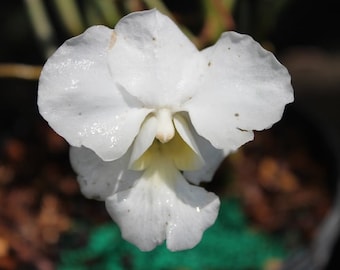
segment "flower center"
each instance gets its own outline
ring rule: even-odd
[[[170,141],[175,135],[175,128],[174,128],[172,112],[169,109],[163,108],[156,111],[155,115],[157,119],[157,130],[156,135],[155,137],[162,143],[166,143]]]
[[[148,116],[142,125],[139,133],[134,142],[133,148],[130,160],[130,169],[140,171],[150,169],[151,167],[159,169],[161,167],[159,162],[161,162],[180,171],[187,171],[196,170],[202,167],[204,163],[204,161],[199,151],[194,138],[191,133],[192,132],[186,118],[179,113],[172,114],[171,110],[167,109],[159,109]],[[152,166],[156,164],[156,167]]]
[[[137,170],[147,170],[151,168],[157,171],[167,166],[182,171],[190,171],[198,169],[202,166],[202,161],[201,157],[196,154],[184,141],[179,134],[175,132],[174,138],[167,143],[162,143],[156,140],[154,140],[151,146],[144,152],[142,156],[137,159],[134,163],[132,169]],[[164,164],[161,167],[160,164]]]

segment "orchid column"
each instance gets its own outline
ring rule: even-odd
[[[293,101],[293,93],[288,72],[273,55],[248,36],[231,32],[223,33],[216,44],[202,51],[198,50],[169,18],[154,10],[131,13],[120,20],[114,30],[103,26],[93,26],[82,34],[65,42],[50,58],[44,66],[39,82],[38,103],[40,112],[54,130],[66,139],[71,146],[70,158],[84,196],[105,201],[108,212],[121,229],[123,237],[145,251],[151,250],[165,240],[170,251],[193,248],[199,242],[205,229],[213,224],[218,214],[219,200],[216,195],[197,186],[201,181],[210,181],[216,169],[225,156],[253,138],[253,130],[265,130],[281,118],[285,105]]]

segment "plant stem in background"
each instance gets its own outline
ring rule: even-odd
[[[32,24],[33,28],[38,40],[42,47],[43,52],[46,59],[56,50],[55,39],[55,35],[54,30],[51,24],[42,0],[25,0],[26,8]]]
[[[0,64],[0,78],[14,78],[30,80],[38,80],[42,67],[38,66],[22,64],[6,63],[8,64]]]
[[[78,7],[76,1],[72,0],[54,0],[54,3],[60,19],[70,35],[73,36],[78,35],[83,31],[85,27]]]
[[[101,13],[103,18],[105,19],[106,25],[112,28],[118,21],[122,16],[123,14],[120,13],[119,10],[118,6],[117,1],[107,0],[102,0],[100,1],[95,1],[94,3],[97,7]]]

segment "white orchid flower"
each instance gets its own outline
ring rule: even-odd
[[[145,251],[151,250],[166,240],[169,250],[179,250],[192,248],[199,242],[205,229],[213,224],[218,214],[219,200],[216,195],[197,186],[201,181],[210,181],[217,167],[225,156],[253,138],[253,131],[268,128],[281,118],[285,105],[293,101],[293,93],[288,72],[273,56],[250,37],[232,32],[224,33],[214,46],[199,51],[171,20],[156,10],[150,10],[130,14],[120,20],[114,30],[103,26],[93,26],[80,35],[67,41],[52,55],[43,68],[39,84],[38,104],[40,112],[54,130],[66,139],[71,146],[71,162],[77,174],[81,190],[85,196],[105,201],[108,212],[120,227],[124,238]]]

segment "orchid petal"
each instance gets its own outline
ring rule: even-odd
[[[178,153],[175,159],[176,165],[178,169],[188,171],[200,169],[205,164],[205,160],[203,159],[198,146],[197,145],[193,133],[195,132],[192,127],[188,122],[189,120],[180,114],[175,114],[173,120],[177,131],[183,141],[187,145],[183,145],[183,143],[174,144],[170,143],[170,147],[172,148],[172,152]],[[185,151],[183,150],[189,146],[191,151],[196,154],[191,154],[192,158],[184,155]],[[191,160],[191,166],[188,166],[188,161]]]
[[[145,164],[145,158],[142,163],[141,161],[137,161],[151,145],[154,140],[157,129],[157,120],[155,116],[148,116],[142,125],[142,126],[134,142],[132,151],[129,163],[129,167],[134,170],[143,170],[149,165],[147,161]]]
[[[132,13],[121,19],[115,27],[116,39],[115,43],[110,50],[109,57],[111,72],[121,86],[125,88],[130,94],[136,97],[144,103],[146,107],[176,107],[191,96],[195,90],[192,84],[199,76],[195,69],[203,59],[196,47],[191,42],[168,17],[155,10],[148,10],[150,11],[136,12]]]
[[[119,159],[117,160],[108,162],[104,161],[91,150],[84,147],[70,147],[70,159],[72,167],[78,175],[77,179],[81,189],[81,191],[86,197],[99,200],[104,200],[109,196],[116,192],[130,188],[136,180],[141,177],[142,173],[130,170],[127,168],[131,152],[130,150]]]
[[[191,248],[195,246],[201,239],[204,230],[213,224],[218,214],[219,200],[215,194],[206,191],[202,188],[193,186],[188,184],[176,168],[169,168],[168,164],[157,164],[161,167],[156,174],[154,170],[146,170],[143,176],[131,189],[119,192],[107,198],[106,203],[107,210],[111,216],[117,223],[121,229],[123,238],[134,244],[142,250],[147,251],[151,250],[161,243],[166,239],[168,249],[173,251]]]
[[[227,153],[236,149],[248,141],[253,139],[253,130],[261,130],[269,127],[281,118],[285,105],[293,101],[293,93],[288,72],[275,58],[271,53],[265,50],[249,36],[238,34],[234,32],[228,32],[223,34],[215,45],[206,49],[202,53],[206,59],[206,69],[200,83],[200,87],[192,98],[183,106],[188,112],[193,125],[199,134],[210,141],[215,148],[222,149]]]
[[[113,30],[102,26],[96,26],[90,28],[81,35],[65,42],[45,64],[39,82],[39,88],[38,103],[40,112],[50,125],[72,145],[79,147],[83,145],[93,150],[104,160],[113,160],[122,156],[132,143],[139,130],[140,125],[150,110],[143,108],[140,102],[117,85],[108,68],[108,50],[114,36]]]
[[[194,138],[197,145],[201,152],[201,155],[204,161],[204,165],[200,169],[192,171],[184,171],[183,174],[186,179],[192,183],[197,185],[203,182],[210,182],[212,179],[217,169],[228,153],[226,153],[219,149],[217,149],[207,140],[196,133],[193,133]]]
[[[173,219],[169,222],[169,226],[167,229],[167,247],[172,251],[192,248],[201,240],[203,232],[214,223],[217,217],[220,204],[218,197],[213,192],[208,192],[202,188],[188,184],[184,179],[180,181],[177,181],[174,192],[177,196],[177,200],[172,209],[171,207]],[[182,178],[182,174],[178,174],[178,178]]]
[[[178,132],[184,140],[198,156],[201,161],[200,166],[194,170],[185,170],[183,173],[186,179],[195,184],[199,184],[201,182],[206,182],[211,181],[214,174],[217,168],[221,162],[228,153],[223,153],[223,151],[219,149],[214,148],[209,141],[198,135],[191,123],[190,120],[186,114],[180,113],[182,114],[174,114],[174,123]]]
[[[174,115],[173,120],[177,131],[181,137],[191,148],[196,154],[200,156],[200,151],[198,147],[194,138],[193,133],[195,132],[192,127],[192,125],[189,125],[189,119],[181,114],[180,115],[179,113]]]

